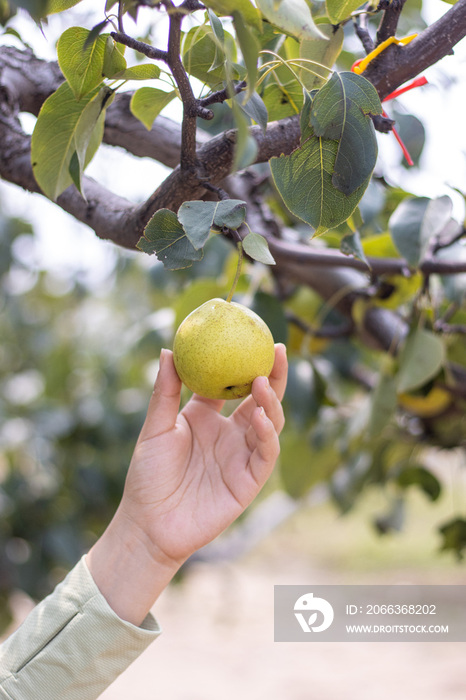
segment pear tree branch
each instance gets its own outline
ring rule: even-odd
[[[390,37],[395,35],[400,17],[406,0],[396,0],[392,2],[389,0],[382,0],[378,7],[382,9],[381,5],[384,3],[385,6],[381,22],[377,31],[377,35],[376,42],[377,46]]]
[[[364,76],[371,80],[382,97],[422,70],[450,53],[456,43],[466,35],[466,0],[460,0],[439,20],[420,34],[418,38],[405,47],[390,47],[368,66]],[[2,101],[15,102],[15,98],[20,98],[22,110],[37,113],[41,100],[45,99],[44,90],[38,86],[45,85],[45,92],[52,93],[60,79],[60,74],[57,64],[37,61],[30,52],[23,52],[21,69],[17,59],[20,52],[14,49],[16,65],[12,65],[12,52],[6,47],[0,47],[0,83],[7,86]],[[196,176],[187,177],[178,166],[142,206],[133,209],[133,227],[120,232],[114,227],[100,227],[100,221],[94,228],[92,219],[86,219],[100,237],[107,237],[110,228],[115,232],[108,238],[132,248],[149,217],[160,207],[177,209],[183,201],[201,197],[205,190]],[[196,151],[197,169],[213,185],[218,184],[228,175],[232,167],[236,137],[235,131],[231,130],[207,142]],[[251,132],[258,145],[257,162],[264,162],[273,156],[289,153],[299,145],[300,131],[298,117],[291,117],[269,124],[265,136],[259,127],[252,127]],[[156,120],[152,132],[138,134],[136,139],[127,139],[132,142],[130,150],[146,153],[145,144],[156,150],[158,143],[167,143],[167,138],[158,140],[160,120]],[[27,168],[22,167],[18,170],[24,177],[16,176],[13,181],[32,190]],[[125,134],[118,140],[115,135],[117,130],[107,127],[105,138],[125,147]],[[6,168],[3,156],[0,160],[4,178],[8,180],[13,169],[11,162]],[[170,144],[182,145],[173,128],[170,132]],[[126,109],[122,104],[114,101],[120,110],[119,120],[120,124],[127,120],[121,118]],[[171,148],[171,154],[165,159],[173,164],[175,148]],[[26,70],[29,61],[34,61],[34,71]],[[111,105],[108,120],[116,111],[116,106]],[[3,149],[6,142],[2,140],[0,144],[0,154]]]
[[[188,177],[179,165],[146,202],[138,206],[110,192],[89,178],[84,181],[87,204],[72,187],[60,197],[57,203],[74,216],[94,229],[97,235],[129,248],[133,248],[150,216],[158,209],[164,207],[176,210],[183,201],[204,197],[206,190],[203,179],[215,186],[221,184],[231,171],[237,132],[230,130],[210,140],[199,131],[196,145],[196,171],[202,173],[201,182],[196,175]],[[30,138],[22,132],[17,116],[21,110],[37,114],[43,101],[64,81],[57,64],[39,60],[29,51],[19,51],[10,47],[0,47],[0,175],[5,179],[31,191],[38,192],[29,161]],[[407,46],[389,48],[370,64],[365,73],[382,96],[442,57],[451,53],[453,47],[466,33],[466,0],[459,1],[441,18]],[[159,117],[149,133],[129,113],[130,94],[118,95],[108,111],[104,139],[106,143],[120,146],[137,155],[153,157],[170,166],[179,163],[183,142],[178,125]],[[266,162],[270,157],[289,153],[300,144],[299,117],[290,117],[269,124],[265,135],[258,126],[250,130],[258,145],[257,162]],[[315,251],[309,246],[301,246],[298,254],[289,242],[275,241],[277,255],[289,263],[320,267],[348,267],[367,272],[367,267],[360,261],[332,252]],[[434,258],[425,262],[425,272],[441,271],[443,275],[464,270],[460,263],[440,261]],[[379,270],[399,271],[405,268],[402,260],[370,261]],[[184,3],[187,10],[199,9],[199,2]],[[193,146],[190,139],[189,154],[192,159]]]
[[[203,8],[198,2],[186,2],[178,8],[174,7],[173,3],[168,1],[162,3],[166,8],[169,18],[169,28],[167,50],[156,49],[143,42],[135,40],[121,32],[112,32],[111,35],[115,41],[130,47],[152,59],[164,61],[170,69],[179,91],[183,106],[183,115],[181,131],[180,173],[182,177],[189,177],[196,171],[196,134],[198,117],[209,120],[214,117],[213,112],[201,103],[195,96],[188,76],[180,56],[182,35],[181,28],[183,20],[188,13]]]

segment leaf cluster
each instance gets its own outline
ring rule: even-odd
[[[155,254],[168,270],[176,270],[190,267],[194,262],[202,259],[204,247],[211,233],[216,234],[223,232],[235,232],[245,223],[246,211],[246,202],[241,200],[227,199],[218,202],[202,201],[192,201],[183,203],[176,214],[168,209],[162,209],[156,212],[149,222],[138,244],[139,249],[149,254]],[[244,238],[238,238],[241,245],[250,258],[265,264],[274,264],[265,237],[250,231]]]

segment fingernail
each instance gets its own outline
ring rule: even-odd
[[[155,379],[154,384],[154,388],[163,370],[163,366],[165,361],[166,354],[164,349],[162,349],[159,356],[158,368]]]
[[[266,418],[266,414],[264,409],[262,406],[260,409],[260,414],[259,414],[261,419],[264,420]]]

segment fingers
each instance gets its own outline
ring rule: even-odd
[[[180,402],[181,382],[176,372],[173,361],[173,355],[170,350],[162,349],[160,356],[160,360],[159,369],[154,388],[149,404],[146,418],[141,432],[140,439],[144,440],[152,438],[173,428],[176,422]]]
[[[251,428],[254,432],[255,441],[255,447],[250,457],[249,466],[252,475],[258,487],[261,488],[269,477],[272,472],[280,451],[278,434],[271,419],[267,417],[265,410],[261,407],[257,407],[253,413],[251,421]]]
[[[286,353],[286,348],[284,344],[280,343],[275,345],[275,361],[270,375],[269,380],[280,401],[283,399],[287,381],[287,377],[288,365]]]
[[[287,366],[286,349],[284,345],[280,343],[275,345],[275,361],[269,378],[271,387],[271,396],[278,396],[278,401],[282,398],[285,390],[287,378]],[[187,416],[194,410],[197,411],[202,404],[202,407],[217,413],[223,408],[225,401],[221,400],[208,399],[194,394],[183,410],[183,414]],[[242,421],[246,424],[250,422],[252,413],[257,405],[263,406],[262,399],[258,401],[254,394],[254,382],[252,392],[253,396],[246,399],[238,408],[234,413],[237,420]],[[276,409],[274,413],[280,413],[281,409]],[[267,406],[264,407],[267,412]],[[283,426],[282,424],[279,431]]]
[[[247,426],[251,420],[253,412],[257,405],[263,406],[269,416],[273,419],[280,416],[283,417],[280,402],[283,397],[286,387],[288,366],[285,346],[280,343],[275,345],[275,362],[267,382],[265,377],[259,377],[254,380],[252,387],[252,395],[243,401],[233,414],[234,420],[245,426]],[[269,406],[264,404],[263,401],[267,401],[267,396],[269,401],[273,402],[274,408],[273,415],[269,413]],[[283,422],[280,426],[277,424],[278,432],[283,428]],[[264,393],[267,387],[268,391]]]
[[[270,381],[265,377],[259,377],[254,380],[252,387],[252,396],[257,405],[265,410],[266,415],[271,421],[278,435],[284,427],[284,415],[281,403]]]

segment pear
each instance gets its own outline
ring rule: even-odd
[[[272,370],[275,355],[273,335],[266,324],[256,313],[238,303],[215,298],[203,304],[188,315],[180,325],[175,335],[173,349],[175,367],[182,382],[193,392],[204,397],[214,399],[237,399],[250,394],[253,380],[258,376],[268,376]]]

